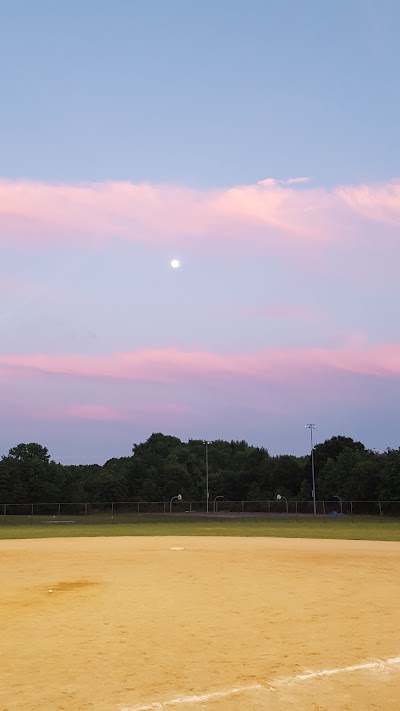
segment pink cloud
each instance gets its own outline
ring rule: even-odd
[[[357,345],[357,340],[354,346],[327,348],[280,348],[251,353],[220,354],[201,351],[183,351],[176,349],[145,349],[132,352],[96,356],[82,355],[53,355],[45,354],[0,356],[0,372],[6,372],[10,377],[15,376],[33,377],[41,374],[49,376],[110,379],[171,384],[182,382],[191,378],[214,381],[241,378],[262,382],[294,382],[301,373],[343,373],[396,378],[400,376],[400,343],[387,344],[379,346]]]
[[[400,181],[394,181],[387,184],[376,186],[362,185],[337,188],[336,193],[345,204],[352,210],[367,220],[371,220],[396,227],[400,227]]]
[[[14,277],[11,277],[7,275],[0,275],[0,295],[16,295],[25,293],[29,287],[28,283]]]
[[[252,306],[241,310],[244,311],[248,314],[261,317],[279,319],[308,320],[316,318],[319,314],[318,310],[307,307],[290,305],[282,305],[282,306],[270,304],[265,304],[267,305]]]
[[[117,238],[152,244],[181,245],[187,248],[204,243],[239,243],[262,249],[292,249],[344,242],[354,233],[364,234],[361,227],[370,221],[378,221],[389,226],[400,223],[400,183],[394,182],[376,186],[345,186],[330,190],[306,186],[307,177],[279,181],[268,179],[253,185],[239,185],[227,189],[199,190],[167,185],[134,184],[125,182],[66,185],[56,185],[23,181],[0,181],[0,246],[45,248],[62,243],[73,246],[82,243],[95,246]]]
[[[45,418],[51,417],[53,419],[80,419],[92,421],[107,422],[141,422],[149,420],[162,416],[174,417],[182,415],[186,417],[192,413],[192,408],[180,403],[166,402],[136,403],[130,407],[122,406],[114,406],[102,404],[77,404],[57,406],[47,406],[36,408],[33,414],[36,416],[40,415]]]
[[[64,414],[76,418],[100,421],[122,421],[126,419],[123,413],[117,409],[112,407],[101,405],[74,405],[65,409]]]
[[[277,180],[273,178],[268,178],[258,181],[257,185],[272,186],[281,185],[285,185],[302,184],[310,182],[310,178],[303,176],[301,177],[297,177],[291,178],[284,180]]]

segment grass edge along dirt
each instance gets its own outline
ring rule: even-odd
[[[342,518],[333,519],[320,517],[314,518],[244,518],[238,517],[233,519],[201,518],[186,518],[148,515],[133,516],[128,522],[101,520],[101,517],[93,517],[86,523],[69,523],[58,521],[36,522],[29,524],[2,521],[0,516],[0,539],[60,538],[75,537],[147,536],[225,536],[303,538],[357,540],[400,541],[400,519],[380,518],[376,517]]]

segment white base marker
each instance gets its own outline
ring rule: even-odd
[[[123,708],[121,711],[155,711],[179,705],[202,703],[216,699],[225,698],[254,690],[270,690],[275,688],[322,677],[327,677],[350,672],[375,669],[385,671],[393,666],[400,665],[400,656],[382,660],[377,660],[369,662],[340,668],[336,668],[316,671],[312,671],[289,677],[277,678],[263,684],[259,683],[247,686],[240,687],[236,687],[223,691],[218,691],[196,695],[184,696],[178,697],[162,702],[154,702],[149,704]]]

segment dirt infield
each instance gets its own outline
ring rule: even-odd
[[[0,711],[107,711],[165,709],[204,711],[288,711],[348,711],[352,709],[398,711],[400,695],[400,609],[398,603],[400,587],[400,543],[258,538],[124,538],[0,541],[0,654],[1,660]]]

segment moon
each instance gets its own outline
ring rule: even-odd
[[[180,261],[177,259],[173,259],[170,264],[173,269],[176,269],[180,267]]]

